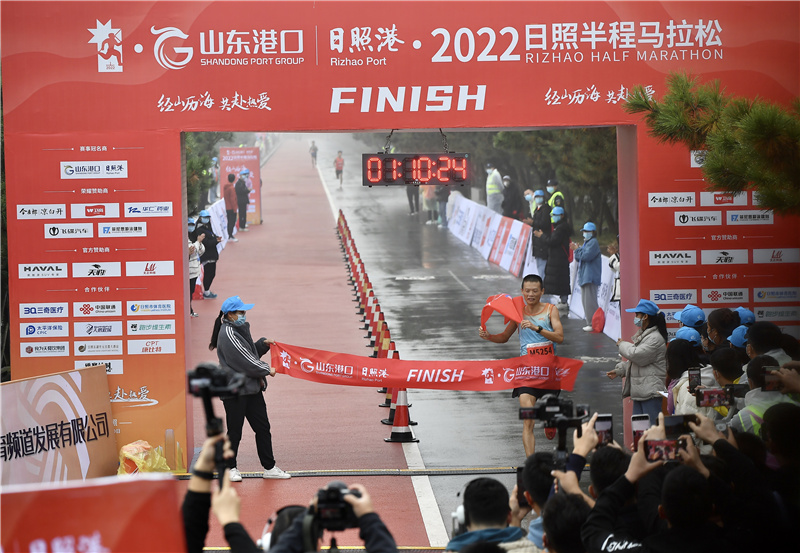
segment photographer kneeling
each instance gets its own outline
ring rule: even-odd
[[[360,531],[359,536],[363,541],[367,553],[397,553],[397,546],[393,537],[379,516],[374,512],[371,499],[364,486],[359,484],[353,484],[348,490],[345,484],[335,481],[319,491],[313,498],[307,510],[296,517],[290,527],[281,534],[276,545],[270,549],[270,553],[306,553],[319,550],[324,530],[335,531],[358,527]],[[331,539],[331,550],[336,549],[335,538]]]

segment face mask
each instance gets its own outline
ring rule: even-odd
[[[190,225],[188,226],[188,230],[191,234],[192,231],[193,233],[196,227],[195,226],[195,225]]]
[[[561,216],[559,215],[554,215],[556,216],[551,216],[551,223],[556,224],[554,223],[558,223],[561,219]]]
[[[236,320],[231,321],[232,324],[236,326],[241,326],[245,324],[246,320],[246,314],[240,314]]]
[[[487,175],[492,173],[492,169],[488,169],[487,167],[486,171]]]
[[[642,318],[636,317],[633,322],[636,327],[641,327],[643,323],[643,322]]]
[[[524,197],[527,202],[531,202],[533,198],[532,195],[528,194],[527,193]]]
[[[206,224],[210,222],[210,218],[206,217],[202,217],[201,219],[200,217],[200,222],[204,224]]]
[[[534,201],[536,205],[542,205],[544,201],[544,198],[540,196],[538,196],[534,198]]]
[[[549,186],[545,188],[549,194],[551,194],[555,191],[555,187]]]
[[[591,232],[583,232],[583,234],[584,240],[588,240],[593,237]]]

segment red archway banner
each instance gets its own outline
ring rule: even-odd
[[[270,349],[272,366],[280,373],[312,382],[336,385],[449,390],[494,391],[522,387],[530,387],[543,389],[572,391],[583,361],[555,356],[550,353],[533,353],[527,356],[497,360],[445,361],[420,361],[365,357],[276,343]]]

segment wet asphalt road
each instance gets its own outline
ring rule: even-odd
[[[289,137],[309,143],[313,138],[319,147],[318,167],[335,209],[343,211],[402,359],[438,360],[497,359],[518,356],[519,345],[516,333],[506,344],[492,344],[478,338],[479,315],[487,297],[499,293],[519,294],[521,280],[483,259],[479,253],[440,227],[424,224],[425,214],[410,216],[405,189],[398,187],[362,187],[360,169],[361,154],[376,151],[384,144],[368,145],[354,139],[351,134],[314,134]],[[523,464],[524,460],[517,400],[511,398],[511,392],[481,392],[408,390],[411,419],[419,424],[413,428],[425,466],[430,469],[486,468],[486,475],[494,476],[512,488],[515,478],[508,470],[495,470]],[[565,342],[558,346],[558,355],[585,360],[573,392],[561,395],[572,399],[575,404],[588,403],[593,411],[613,414],[615,439],[622,444],[622,407],[619,380],[611,381],[604,375],[618,357],[615,343],[603,334],[583,333],[584,320],[564,317]],[[456,495],[474,475],[431,476],[432,487],[449,531],[450,514],[461,501]],[[343,190],[339,191],[332,163],[338,149],[344,152],[345,161]],[[554,450],[557,442],[546,440],[542,429],[536,428],[536,451]],[[496,314],[489,322],[489,331],[497,334],[502,328],[502,319]],[[383,401],[376,393],[376,403]]]

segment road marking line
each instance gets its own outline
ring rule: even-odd
[[[452,271],[453,270],[448,270],[449,274],[462,286],[465,290],[470,291],[470,288],[461,281]]]
[[[428,476],[412,476],[411,480],[417,499],[420,511],[431,547],[444,547],[449,541],[447,531],[443,520]],[[425,466],[417,443],[402,443],[407,465],[411,469],[423,470]]]

